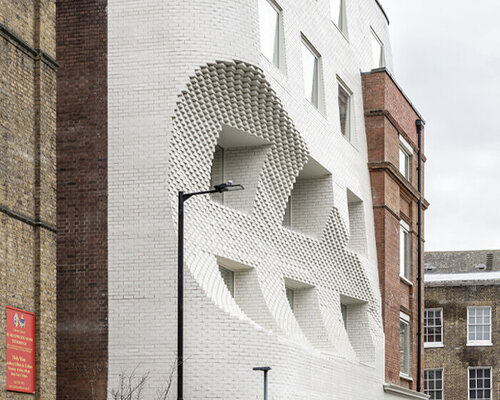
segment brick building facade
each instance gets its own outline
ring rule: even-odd
[[[177,302],[177,191],[200,191],[230,179],[245,186],[245,191],[189,199],[186,205],[185,238],[184,392],[187,399],[247,399],[260,395],[262,377],[251,370],[253,366],[271,365],[270,395],[275,399],[291,400],[423,398],[408,381],[386,379],[383,335],[398,337],[399,323],[384,323],[377,259],[380,255],[372,194],[370,125],[366,104],[371,95],[359,73],[383,66],[393,71],[387,17],[376,0],[353,1],[229,0],[203,2],[148,0],[134,2],[91,0],[80,2],[58,1],[59,101],[58,264],[60,290],[58,322],[58,398],[82,400],[92,395],[100,399],[116,386],[120,372],[137,368],[137,374],[150,373],[145,396],[149,398],[163,385],[176,355]],[[394,116],[410,144],[414,138],[415,110],[396,98]],[[414,296],[398,298],[414,319]],[[384,237],[398,248],[399,230],[393,230]],[[402,210],[416,228],[411,201]]]
[[[58,307],[57,332],[57,399],[105,399],[107,395],[108,329],[107,248],[107,49],[106,42],[107,34],[106,1],[86,1],[57,0],[57,48],[59,65],[58,82],[57,121],[58,226],[57,257]]]
[[[55,2],[48,0],[1,0],[0,5],[0,400],[8,400],[35,398],[48,400],[56,398],[56,170],[56,84],[55,39]],[[35,314],[35,395],[6,391],[6,306],[18,308]]]
[[[418,377],[418,330],[422,323],[418,318],[418,216],[419,198],[422,202],[422,209],[426,209],[428,205],[423,196],[423,185],[419,194],[418,187],[418,166],[419,144],[417,129],[417,123],[423,124],[422,118],[386,68],[363,73],[364,107],[367,139],[368,143],[368,163],[371,179],[380,285],[381,289],[385,338],[385,370],[388,389],[393,385],[417,391]],[[423,148],[423,130],[421,140],[422,176],[425,159]],[[409,332],[400,332],[401,327],[408,326]],[[423,238],[421,258],[423,256]],[[420,355],[423,360],[423,350]]]
[[[500,250],[486,250],[484,251],[430,252],[425,254],[426,275],[425,280],[425,362],[426,392],[434,399],[445,399],[462,400],[477,399],[494,400],[500,397]]]

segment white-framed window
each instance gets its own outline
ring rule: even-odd
[[[301,45],[302,55],[303,72],[305,95],[308,101],[315,107],[319,109],[320,107],[320,55],[304,37]]]
[[[429,400],[444,400],[444,384],[443,369],[424,369],[424,393],[429,396]]]
[[[468,400],[492,400],[492,372],[491,367],[469,367],[468,372],[469,377],[468,382]]]
[[[410,282],[411,282],[411,242],[410,227],[405,221],[401,220],[400,223],[400,276]]]
[[[472,346],[491,345],[491,307],[467,307],[467,345]]]
[[[344,36],[347,36],[347,22],[345,4],[345,0],[330,0],[330,4],[331,18],[336,27],[341,31]]]
[[[443,344],[443,308],[429,308],[424,310],[424,347],[441,347]]]
[[[226,268],[219,265],[219,270],[223,280],[228,290],[233,298],[234,298],[235,294],[235,276],[234,272]]]
[[[261,50],[264,56],[277,67],[280,68],[281,44],[282,39],[281,36],[281,9],[271,0],[259,0],[259,11]]]
[[[411,180],[411,170],[412,162],[413,150],[409,143],[402,137],[400,135],[399,140],[399,170],[404,177],[409,181]]]
[[[342,135],[348,140],[351,141],[351,123],[352,93],[348,87],[342,82],[338,81],[338,93],[339,113],[340,127]]]
[[[372,68],[374,69],[381,68],[385,66],[385,54],[384,47],[383,43],[373,29],[371,29],[371,43],[373,60],[372,63]]]
[[[411,373],[411,351],[410,328],[410,317],[406,314],[401,312],[400,315],[400,375],[404,377],[410,377]]]

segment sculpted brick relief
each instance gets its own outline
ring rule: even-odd
[[[190,191],[207,190],[213,182],[213,159],[223,134],[225,142],[238,143],[245,149],[239,159],[254,160],[232,176],[225,174],[224,179],[247,185],[249,190],[226,194],[229,203],[223,204],[208,196],[194,197],[186,203],[185,262],[190,272],[209,297],[228,313],[250,323],[286,336],[305,346],[311,346],[371,363],[375,358],[372,338],[381,330],[381,314],[377,292],[367,276],[368,262],[347,248],[348,236],[346,226],[333,202],[330,176],[323,174],[320,185],[308,185],[308,193],[301,201],[311,202],[306,209],[319,227],[313,234],[282,226],[288,200],[301,173],[310,159],[308,147],[259,68],[242,62],[210,63],[198,69],[179,98],[174,118],[169,170],[167,180],[174,224],[176,220],[178,190]],[[229,292],[219,270],[220,259],[226,260],[225,267],[233,270],[240,281],[240,300]],[[286,295],[285,281],[297,282],[298,299],[302,298],[302,308],[294,312]],[[350,328],[346,330],[341,310],[341,298],[356,299],[356,308],[350,319]],[[254,151],[254,147],[244,146],[252,141],[253,137],[256,145],[265,147],[265,151]],[[350,340],[347,330],[364,332],[355,340]],[[233,142],[226,137],[231,129],[234,133]],[[252,293],[253,298],[243,298],[241,293]],[[252,302],[259,304],[259,311],[250,306]],[[242,181],[245,177],[254,178],[252,182]],[[230,196],[239,196],[239,200],[229,200]]]

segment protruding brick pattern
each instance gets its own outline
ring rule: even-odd
[[[58,149],[57,153],[58,169],[58,343],[57,349],[58,399],[71,400],[106,399],[107,395],[107,241],[107,28],[106,0],[59,0],[57,4],[57,48],[60,66],[58,78]]]
[[[417,221],[418,203],[419,194],[417,190],[417,164],[418,140],[416,130],[416,121],[420,116],[390,75],[384,68],[363,74],[364,105],[368,148],[368,154],[371,179],[380,284],[382,297],[384,328],[386,343],[386,379],[388,383],[416,390],[418,309],[417,294]],[[410,316],[411,358],[412,362],[411,373],[412,380],[400,378],[400,340],[399,331],[400,311]],[[411,243],[411,271],[409,281],[400,278],[400,252],[399,233],[401,219],[410,225]],[[409,182],[399,170],[399,150],[401,138],[409,143],[413,150]],[[426,209],[427,204],[424,199],[423,204]]]
[[[11,400],[35,398],[35,396],[6,391],[6,317],[5,312],[6,306],[12,306],[32,312],[36,315],[35,327],[36,331],[35,354],[36,398],[51,400],[56,398],[56,226],[56,164],[55,160],[56,128],[56,95],[55,30],[55,2],[46,0],[29,0],[9,1],[0,1],[0,269],[0,400]]]

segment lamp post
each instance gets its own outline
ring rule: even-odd
[[[271,367],[267,367],[254,367],[253,370],[256,371],[263,371],[264,375],[264,400],[268,400],[268,373],[271,369]]]
[[[184,202],[194,196],[215,193],[220,193],[228,191],[243,190],[244,186],[237,184],[233,184],[232,180],[215,186],[212,190],[198,192],[186,193],[182,191],[178,191],[178,307],[177,346],[177,400],[183,400],[183,326],[184,312],[183,308],[184,290],[184,248],[183,244],[184,240]]]

